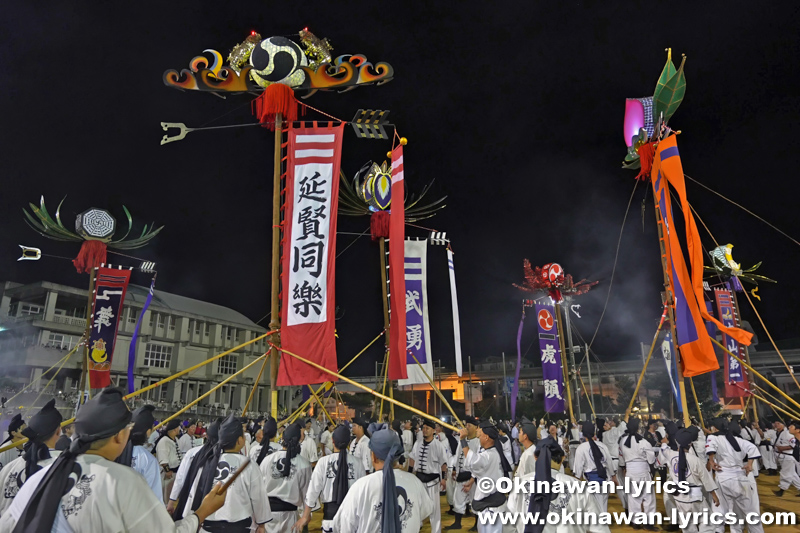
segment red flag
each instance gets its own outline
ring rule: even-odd
[[[90,388],[104,388],[111,385],[110,371],[119,324],[119,319],[131,274],[131,269],[96,268],[96,277],[93,310],[91,317],[89,339],[87,340],[89,351],[88,365],[90,384]]]
[[[335,259],[339,179],[343,125],[336,126],[290,129],[289,133],[282,269],[283,305],[281,315],[281,344],[283,348],[333,371],[338,370],[335,341]],[[285,354],[281,359],[277,380],[277,386],[303,385],[335,380],[332,376]]]
[[[389,250],[389,281],[391,314],[390,315],[390,330],[388,380],[408,379],[406,364],[406,319],[405,296],[405,275],[404,271],[405,253],[404,178],[403,155],[403,147],[399,144],[392,153],[392,179]]]

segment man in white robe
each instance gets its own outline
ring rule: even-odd
[[[157,459],[143,447],[153,430],[155,422],[153,414],[156,406],[150,405],[144,405],[133,412],[132,418],[133,426],[129,441],[121,456],[117,458],[116,462],[130,467],[143,476],[159,501],[163,501],[163,488],[161,482],[160,468]]]
[[[411,430],[411,421],[407,419],[404,423],[404,428],[402,434],[402,440],[404,451],[404,456],[406,460],[406,465],[414,443],[414,436]]]
[[[585,478],[591,485],[602,486],[604,481],[612,481],[616,484],[616,474],[609,450],[604,443],[597,440],[594,424],[588,421],[583,424],[582,433],[587,440],[579,445],[575,454],[575,463],[573,467],[573,474],[577,479]],[[598,489],[594,495],[602,512],[606,512],[608,508],[608,491]]]
[[[357,462],[360,462],[365,471],[365,475],[371,473],[372,469],[371,453],[369,447],[370,438],[366,433],[368,427],[368,423],[365,419],[357,418],[352,422],[352,432],[355,438],[350,445],[349,452],[355,458]]]
[[[775,430],[767,425],[767,423],[763,420],[759,420],[759,425],[761,432],[761,441],[758,447],[762,457],[761,460],[763,467],[768,475],[777,475],[777,465],[775,455],[774,447],[777,437]]]
[[[22,442],[25,438],[22,434],[22,430],[26,427],[21,414],[16,414],[11,420],[7,429],[8,437],[0,445],[1,448],[13,444],[17,445],[1,453],[0,454],[0,470],[8,464],[22,455],[23,451]]]
[[[319,458],[316,439],[315,441],[313,437],[313,433],[305,432],[301,432],[300,442],[301,450],[301,456],[305,458],[310,463],[312,467],[315,465]]]
[[[476,453],[472,452],[462,441],[462,449],[465,456],[465,467],[471,471],[474,479],[489,478],[496,483],[502,477],[511,477],[512,468],[503,452],[496,427],[490,422],[482,422],[479,427],[477,434],[482,448]],[[506,511],[506,499],[504,494],[496,491],[489,493],[485,491],[483,485],[478,483],[472,503],[472,510],[480,514],[477,518],[477,529],[479,533],[502,533],[503,526],[497,515]],[[462,439],[468,435],[468,430],[464,428],[461,432]]]
[[[441,507],[439,503],[439,492],[446,489],[447,463],[449,455],[444,445],[435,435],[435,423],[427,419],[423,423],[423,439],[415,443],[409,461],[409,469],[413,469],[414,474],[424,485],[432,502],[436,503],[430,516],[431,533],[441,533]]]
[[[711,438],[707,439],[706,450],[711,468],[716,471],[716,479],[720,489],[720,495],[721,505],[725,511],[735,513],[739,519],[743,521],[748,513],[760,513],[759,499],[755,480],[752,474],[753,461],[760,457],[758,450],[753,444],[731,434],[727,421],[716,421],[715,425],[719,431]],[[748,533],[760,533],[764,532],[762,524],[747,523]],[[731,533],[739,533],[744,529],[742,525],[735,524],[731,526]]]
[[[12,505],[0,520],[0,531],[12,531],[16,527],[24,533],[41,533],[46,531],[93,533],[119,532],[136,533],[194,533],[205,519],[224,504],[226,492],[218,493],[223,486],[216,486],[192,515],[178,522],[173,522],[162,503],[158,501],[142,476],[125,466],[113,462],[122,452],[128,440],[131,428],[131,415],[119,390],[107,388],[84,404],[79,411],[76,420],[77,445],[28,479]],[[61,486],[69,487],[65,494],[61,494]]]
[[[775,442],[775,453],[780,471],[780,479],[777,491],[773,491],[778,497],[783,496],[784,491],[793,485],[800,490],[800,476],[797,471],[798,462],[794,455],[794,451],[796,444],[796,440],[782,421],[778,420],[772,423],[777,435]]]
[[[229,488],[226,503],[203,522],[203,531],[224,531],[228,533],[249,533],[253,523],[256,533],[264,533],[266,524],[272,520],[271,509],[266,495],[264,479],[261,471],[256,465],[248,463],[241,474]],[[202,497],[218,483],[224,484],[248,459],[240,453],[245,444],[244,430],[240,419],[231,415],[219,426],[218,443],[213,455],[191,481],[193,486],[184,508],[184,517],[191,513],[194,498]]]
[[[167,510],[170,514],[179,518],[185,516],[184,510],[187,500],[200,501],[193,496],[198,485],[194,482],[198,474],[213,455],[215,446],[219,438],[219,428],[223,418],[217,418],[206,429],[206,441],[203,446],[194,448],[185,455],[175,476],[167,505]]]
[[[11,505],[27,478],[31,477],[44,466],[53,462],[60,453],[54,448],[61,435],[60,424],[63,418],[55,406],[55,399],[52,399],[29,420],[28,424],[22,431],[23,436],[29,439],[29,443],[25,447],[25,453],[0,469],[0,514],[1,516]]]
[[[540,518],[549,513],[584,513],[598,515],[601,511],[595,498],[577,488],[578,480],[561,472],[565,455],[563,449],[554,438],[541,439],[535,449],[537,471],[526,474],[520,478],[520,483],[534,487],[537,479],[551,483],[558,482],[563,483],[564,491],[559,494],[540,494],[534,492],[511,491],[507,504],[510,513],[539,513]],[[543,533],[610,533],[608,525],[594,524],[578,524],[559,523],[533,526],[533,531]],[[517,519],[515,529],[517,533],[524,533],[526,525],[522,519]]]
[[[283,449],[266,456],[260,464],[260,468],[266,484],[266,490],[274,520],[266,524],[266,531],[270,533],[286,533],[290,531],[298,519],[298,509],[302,509],[312,474],[312,468],[310,463],[300,455],[300,441],[302,429],[298,424],[291,424],[284,430],[282,438]]]
[[[475,479],[469,469],[465,465],[466,457],[461,447],[466,446],[476,453],[480,450],[480,442],[477,435],[478,426],[475,417],[467,416],[465,422],[467,433],[466,439],[460,439],[456,451],[454,467],[452,473],[452,478],[456,483],[453,495],[453,510],[455,514],[455,522],[443,529],[448,530],[460,530],[462,520],[467,511],[467,506],[472,503],[475,492]]]
[[[180,465],[181,459],[177,445],[176,439],[180,431],[180,423],[176,418],[167,423],[164,434],[157,441],[155,447],[155,454],[161,468],[162,476],[162,484],[164,491],[164,499],[168,498],[175,475]]]
[[[530,422],[520,424],[519,428],[518,437],[523,450],[519,458],[519,463],[515,473],[515,477],[521,477],[534,472],[535,466],[535,445],[534,441],[536,433],[536,427]]]
[[[655,461],[655,455],[651,445],[639,433],[639,419],[632,419],[628,421],[626,434],[620,438],[620,456],[619,467],[624,469],[625,477],[637,482],[647,482],[652,481],[651,468]],[[655,496],[652,491],[644,490],[638,496],[627,494],[628,512],[634,514],[643,512],[648,519],[648,524],[643,526],[646,530],[655,531],[659,530],[652,522],[652,517],[656,510]]]
[[[325,429],[322,433],[320,437],[320,455],[324,457],[330,455],[334,453],[334,448],[332,434],[336,427],[332,421],[328,421]]]
[[[343,424],[335,429],[332,436],[332,453],[322,457],[314,468],[308,490],[305,496],[305,505],[303,514],[293,527],[293,531],[301,531],[310,521],[312,511],[317,511],[321,506],[323,511],[322,528],[323,533],[331,533],[333,529],[333,518],[341,505],[349,489],[357,480],[366,475],[363,470],[353,457],[347,451],[351,431]]]
[[[192,421],[187,421],[186,431],[177,439],[178,450],[181,457],[194,447],[194,443],[196,427],[196,422]]]
[[[393,430],[379,430],[371,437],[370,448],[375,473],[366,476],[356,481],[349,489],[333,520],[333,533],[418,533],[421,529],[423,520],[432,514],[434,504],[429,497],[422,483],[414,475],[394,467],[403,453],[403,446],[401,440]]]
[[[663,443],[660,451],[661,461],[666,465],[666,469],[669,480],[675,483],[686,482],[690,488],[687,494],[673,493],[673,499],[679,513],[696,513],[708,515],[709,511],[704,496],[704,492],[711,494],[715,507],[714,512],[718,511],[720,503],[717,493],[717,485],[706,467],[706,463],[695,455],[691,450],[696,439],[698,430],[695,426],[685,429],[679,429],[675,436],[679,451],[672,450],[667,443]],[[689,533],[712,533],[716,527],[707,520],[690,520],[683,530]]]
[[[282,449],[279,443],[273,441],[277,433],[277,423],[275,419],[270,416],[265,421],[262,430],[262,438],[260,444],[252,446],[249,457],[260,466],[261,463],[265,457],[273,453]]]

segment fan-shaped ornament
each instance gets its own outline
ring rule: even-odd
[[[274,83],[280,83],[292,87],[297,87],[305,81],[305,73],[300,67],[308,66],[308,59],[300,46],[290,39],[283,37],[270,37],[263,40],[253,48],[249,58],[250,64],[253,67],[250,74],[255,82],[262,87],[266,87]]]
[[[116,221],[112,215],[107,211],[95,208],[91,208],[77,216],[76,223],[76,232],[82,237],[87,240],[97,240],[106,241],[110,240],[116,228]]]
[[[547,293],[555,303],[560,303],[565,295],[574,296],[586,293],[599,282],[590,282],[584,279],[574,283],[571,275],[565,274],[563,269],[559,263],[548,263],[541,267],[532,267],[530,262],[525,258],[524,265],[524,272],[525,280],[523,285],[513,284],[516,288],[529,293]]]

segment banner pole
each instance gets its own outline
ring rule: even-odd
[[[631,399],[625,414],[625,421],[627,422],[632,410],[634,404],[638,396],[638,393],[642,383],[654,349],[658,335],[664,323],[664,317],[663,315],[653,339],[649,352],[643,365],[643,368],[638,380]]]
[[[242,414],[243,417],[246,417],[249,407],[256,391],[261,380],[262,375],[269,359],[265,357],[256,379],[254,382],[251,392],[245,405]]]
[[[362,390],[393,404],[406,409],[424,418],[438,423],[448,429],[455,431],[460,431],[460,428],[442,421],[434,416],[406,404],[395,399],[387,397],[376,391],[366,386],[314,362],[303,357],[288,351],[282,348],[278,348],[281,352],[292,357],[317,369],[336,377],[341,380]]]
[[[387,260],[387,255],[385,243],[385,237],[380,237],[379,242],[380,265],[381,271],[381,287],[383,311],[384,325],[385,332],[390,332],[389,298],[387,283],[387,275],[388,271]],[[386,382],[386,377],[388,377],[388,369],[390,353],[390,340],[388,334],[385,338],[384,380],[383,391],[385,394]],[[380,410],[380,415],[382,418],[383,405],[383,401],[381,401]],[[390,392],[393,387],[390,386]]]
[[[736,295],[736,290],[732,287],[730,290],[735,311],[735,316],[737,323],[737,327],[741,327],[741,319],[740,308],[738,302],[738,298]],[[753,411],[753,421],[758,425],[758,411],[755,399],[752,403]],[[745,358],[748,364],[751,365],[751,363],[748,346],[743,346],[745,354]],[[750,381],[754,383],[754,377],[752,372],[748,371]]]
[[[569,371],[567,363],[567,359],[564,347],[564,337],[561,319],[561,307],[559,303],[555,303],[556,322],[558,331],[562,365],[563,370],[564,388],[567,393],[567,401],[571,422],[575,424],[576,420],[573,408],[571,389],[571,386],[569,382]]]
[[[93,296],[95,283],[95,267],[91,267],[89,274],[90,278],[89,283],[89,289],[87,302],[86,321],[84,332],[85,345],[84,354],[82,361],[82,369],[79,393],[80,394],[78,406],[82,405],[85,401],[84,390],[85,392],[88,376],[88,359],[90,351],[89,341],[91,329],[91,322],[94,300]]]
[[[270,362],[270,411],[273,417],[277,420],[278,402],[277,386],[276,384],[279,365],[279,352],[276,346],[280,346],[280,335],[276,332],[280,326],[280,304],[279,300],[280,280],[281,197],[281,173],[282,113],[276,113],[275,120],[273,190],[272,245],[271,288],[271,319],[269,327],[274,333],[270,342],[273,347],[271,351]]]

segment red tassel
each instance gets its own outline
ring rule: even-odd
[[[289,86],[279,83],[274,83],[266,87],[265,91],[254,100],[251,105],[252,112],[258,119],[260,123],[271,131],[275,131],[275,118],[277,114],[281,114],[284,122],[293,122],[297,120],[298,112],[298,104],[293,91]]]
[[[85,240],[82,245],[79,254],[73,261],[73,263],[78,273],[89,273],[90,269],[98,267],[107,262],[107,246],[104,242],[96,240]]]
[[[390,218],[390,214],[385,211],[378,211],[373,213],[372,214],[370,220],[370,227],[372,240],[376,241],[382,238],[389,238]]]
[[[640,157],[641,168],[640,172],[636,177],[636,179],[641,179],[642,181],[646,181],[650,179],[651,171],[656,149],[655,147],[656,143],[647,143],[639,147],[637,151]]]

